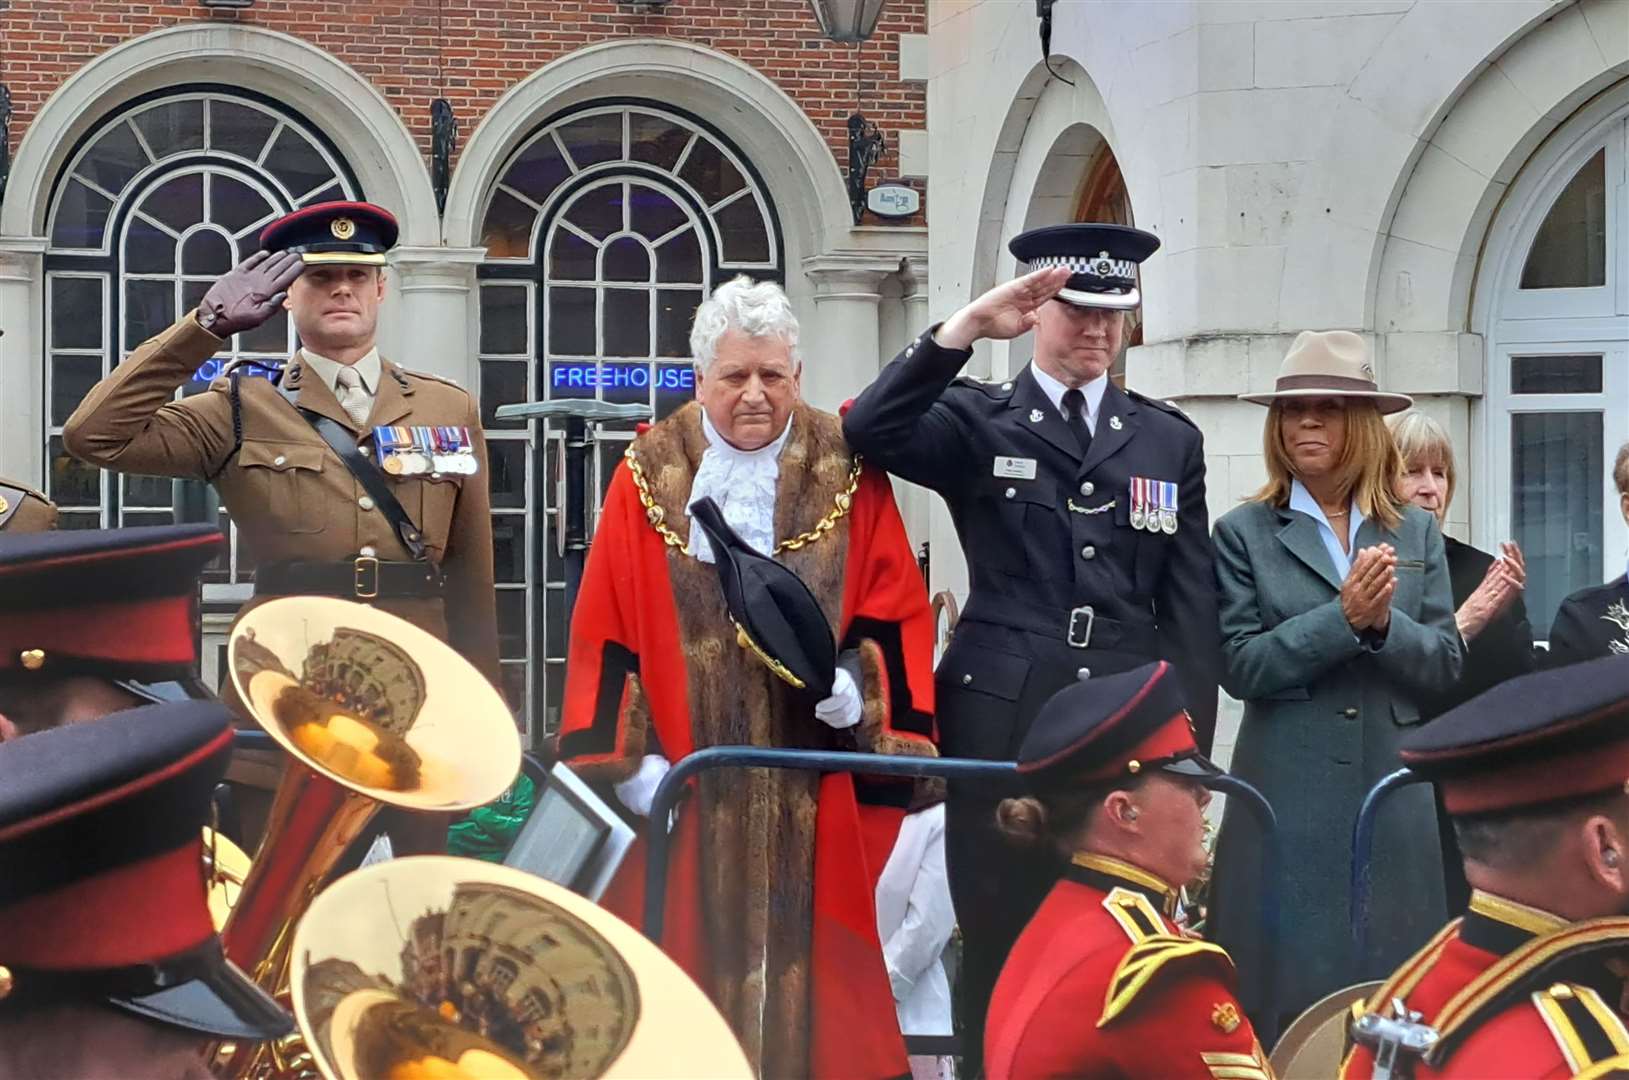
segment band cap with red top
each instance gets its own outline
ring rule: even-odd
[[[222,534],[211,524],[98,530],[65,530],[0,537],[0,673],[36,673],[43,678],[90,674],[116,679],[190,679],[198,659],[195,613],[200,574],[225,546]]]
[[[64,1001],[100,1001],[187,1030],[233,1038],[271,1038],[293,1029],[290,1016],[226,958],[210,917],[201,829],[209,820],[213,790],[223,776],[232,747],[232,713],[217,703],[189,701],[122,710],[97,720],[58,727],[0,744],[0,1013]]]
[[[292,212],[266,226],[260,236],[260,246],[269,252],[290,251],[299,254],[306,265],[342,264],[382,266],[386,263],[385,253],[395,245],[399,234],[399,226],[393,215],[382,207],[367,202],[335,201],[314,204]]]
[[[1613,656],[1518,677],[1500,684],[1437,718],[1402,741],[1400,758],[1411,770],[1435,783],[1451,816],[1504,812],[1614,791],[1629,791],[1629,654]]]
[[[1159,661],[1122,673],[1079,681],[1054,694],[1039,710],[1023,742],[1017,760],[1017,770],[1034,788],[1131,779],[1151,768],[1198,778],[1222,772],[1199,751],[1176,672],[1168,662]]]

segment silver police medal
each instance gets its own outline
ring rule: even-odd
[[[1142,478],[1132,477],[1130,481],[1130,520],[1132,528],[1140,530],[1144,528],[1147,514],[1146,505],[1145,482]]]
[[[1164,517],[1166,513],[1166,482],[1151,479],[1147,481],[1153,495],[1147,519],[1146,527],[1150,533],[1158,533],[1162,531]]]
[[[1177,514],[1178,508],[1178,486],[1175,482],[1162,485],[1168,489],[1168,497],[1165,501],[1166,505],[1162,509],[1160,523],[1162,531],[1168,535],[1173,535],[1177,532],[1178,524]]]

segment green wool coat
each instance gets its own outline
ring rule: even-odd
[[[1264,885],[1259,832],[1243,807],[1227,807],[1218,839],[1208,933],[1235,957],[1246,1007],[1259,1010],[1266,964],[1276,965],[1278,1011],[1292,1016],[1326,993],[1361,980],[1385,976],[1427,940],[1445,921],[1442,867],[1431,791],[1421,784],[1389,797],[1377,823],[1368,956],[1358,965],[1351,958],[1349,909],[1352,835],[1359,805],[1372,784],[1399,767],[1397,744],[1421,718],[1420,700],[1458,680],[1465,648],[1456,627],[1443,539],[1431,514],[1409,506],[1395,532],[1364,520],[1352,551],[1383,542],[1397,549],[1397,583],[1388,633],[1378,648],[1361,643],[1341,612],[1337,571],[1311,516],[1252,501],[1220,517],[1214,532],[1225,689],[1246,704],[1229,771],[1260,788],[1276,811],[1282,858],[1280,924],[1272,940],[1263,941],[1258,914]]]

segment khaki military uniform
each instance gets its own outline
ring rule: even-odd
[[[58,516],[57,507],[42,492],[12,480],[0,478],[0,533],[22,533],[46,531],[56,528]]]
[[[82,401],[64,428],[64,444],[74,457],[118,472],[208,480],[215,486],[259,566],[282,562],[348,563],[369,552],[382,561],[410,561],[410,552],[345,464],[270,381],[252,376],[239,379],[241,443],[235,430],[230,379],[216,379],[207,392],[174,401],[175,390],[225,344],[189,315],[138,348]],[[353,422],[325,383],[296,359],[286,368],[281,381],[300,407],[328,417],[355,434],[364,454],[374,454],[373,427],[391,425],[467,426],[480,469],[475,475],[429,474],[387,477],[398,501],[422,534],[428,560],[438,564],[446,581],[441,597],[378,598],[368,602],[408,620],[449,643],[497,684],[499,676],[487,459],[476,403],[466,391],[441,379],[408,371],[386,360],[366,427]]]

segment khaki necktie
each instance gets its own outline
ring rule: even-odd
[[[372,399],[363,386],[360,374],[352,366],[346,365],[340,367],[336,375],[336,396],[340,404],[358,427],[365,427],[372,409]]]

